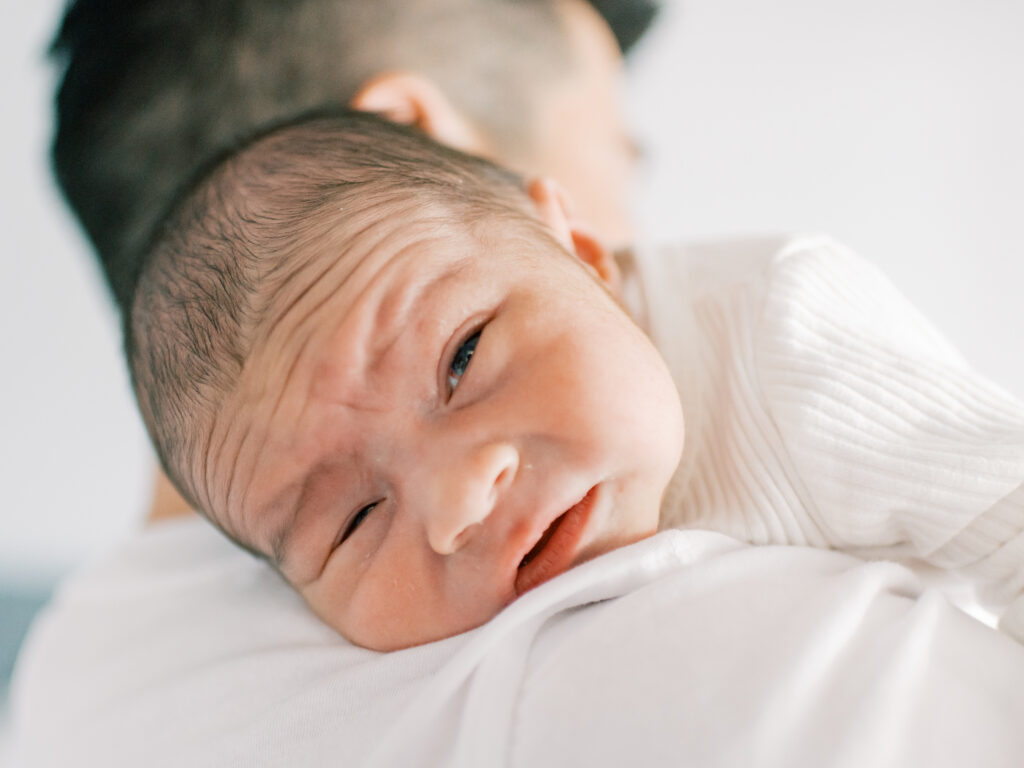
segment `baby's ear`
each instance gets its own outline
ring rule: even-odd
[[[591,268],[616,296],[620,293],[621,275],[613,255],[605,248],[587,226],[573,216],[568,195],[556,181],[547,177],[540,177],[529,182],[526,190],[535,207],[539,219],[547,225],[559,242],[570,252]]]

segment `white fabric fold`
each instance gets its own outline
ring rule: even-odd
[[[800,547],[752,547],[708,531],[670,531],[596,559],[531,591],[484,627],[444,641],[385,655],[347,645],[293,602],[294,615],[281,610],[291,593],[266,566],[236,549],[200,520],[152,529],[98,569],[81,575],[62,593],[39,626],[17,673],[16,728],[22,768],[69,765],[92,766],[403,766],[680,766],[1016,766],[1024,751],[1024,647],[956,610],[938,592],[922,592],[914,574],[893,563],[866,563],[839,553]],[[185,542],[194,559],[182,571],[172,562]],[[67,650],[70,631],[78,657],[55,656],[49,647]],[[136,583],[124,586],[122,567],[129,567]]]

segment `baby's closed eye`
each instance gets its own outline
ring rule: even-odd
[[[332,549],[332,551],[342,544],[347,540],[365,520],[373,510],[380,502],[379,500],[361,507],[352,517],[348,523],[343,529],[342,533]]]

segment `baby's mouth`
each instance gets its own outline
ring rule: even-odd
[[[520,570],[530,563],[540,552],[547,544],[553,535],[555,530],[564,519],[568,513],[567,511],[557,518],[548,527],[534,546],[523,558],[519,566]]]
[[[571,565],[594,507],[597,485],[587,493],[584,498],[552,522],[531,549],[523,558],[519,565],[515,583],[516,594],[520,595],[567,570]]]

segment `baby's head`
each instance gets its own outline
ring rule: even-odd
[[[617,271],[609,254],[567,219],[561,196],[548,181],[523,187],[516,178],[483,160],[461,154],[371,116],[348,113],[303,119],[259,136],[205,175],[168,217],[145,260],[128,323],[128,348],[135,389],[146,424],[169,476],[190,501],[231,538],[271,561],[323,620],[357,644],[385,651],[439,639],[481,625],[525,591],[589,558],[648,536],[656,530],[660,500],[682,449],[683,425],[678,395],[659,354],[614,298]]]

